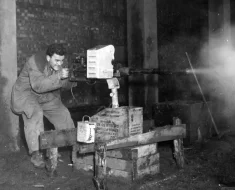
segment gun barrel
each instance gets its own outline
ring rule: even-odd
[[[137,69],[125,67],[124,68],[120,68],[119,71],[121,76],[131,75],[136,74],[152,74],[165,75],[182,74],[186,74],[190,73],[188,69],[176,70],[169,70],[157,68],[145,69]]]
[[[186,70],[176,70],[174,71],[170,70],[154,69],[131,69],[130,72],[130,74],[152,74],[165,75],[180,74],[185,74],[187,73]]]

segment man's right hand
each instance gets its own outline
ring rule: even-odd
[[[67,68],[63,68],[61,69],[59,75],[60,73],[60,79],[64,79],[68,78],[69,74],[69,69]]]

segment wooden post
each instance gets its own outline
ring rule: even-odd
[[[182,139],[175,139],[174,141],[173,139],[174,145],[174,156],[176,160],[177,165],[179,168],[183,168],[184,166],[184,156],[183,143]]]
[[[157,0],[127,0],[127,29],[128,51],[128,66],[131,68],[158,68],[157,35]],[[152,104],[158,102],[158,89],[157,85],[158,75],[137,75],[129,77],[129,106],[138,106],[146,108],[151,108]],[[148,113],[151,117],[151,109],[146,110],[145,108],[145,113]]]
[[[179,168],[183,168],[184,166],[184,156],[183,141],[181,138],[177,138],[179,139],[175,139],[173,140],[174,146],[174,156],[176,160],[177,165]],[[177,126],[177,125],[181,125],[181,120],[178,118],[173,118],[173,124]]]
[[[48,172],[48,175],[51,177],[55,177],[57,176],[57,172],[56,168],[57,170],[58,160],[58,148],[49,148],[51,149],[47,149],[47,155],[48,159],[46,164],[46,168]]]
[[[94,179],[93,177],[96,187],[97,190],[107,190],[107,184],[106,167],[106,144],[104,143],[95,143],[95,165],[94,170],[95,168],[95,174]]]

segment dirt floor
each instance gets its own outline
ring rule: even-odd
[[[185,148],[185,155],[186,163],[185,168],[180,170],[178,169],[172,156],[172,151],[168,141],[168,143],[160,143],[159,147],[160,157],[160,173],[153,176],[147,176],[142,179],[132,183],[123,179],[108,179],[108,190],[126,190],[124,189],[136,190],[200,190],[235,189],[235,182],[234,184],[234,188],[227,186],[232,186],[235,181],[235,136],[225,136],[221,139],[214,138],[202,143],[197,143],[190,147]],[[4,154],[0,155],[0,190],[35,190],[39,189],[54,190],[95,190],[95,188],[92,180],[93,172],[78,171],[74,169],[71,164],[71,149],[60,149],[61,156],[59,160],[58,176],[53,178],[48,177],[47,172],[43,169],[37,169],[32,166],[26,149],[22,146],[20,152]]]

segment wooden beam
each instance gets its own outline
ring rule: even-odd
[[[42,132],[39,137],[40,147],[40,149],[44,149],[60,147],[71,146],[75,144],[76,144],[77,140],[77,129],[75,128],[72,129],[56,130]]]
[[[157,128],[153,131],[141,134],[139,134],[124,138],[110,141],[107,141],[107,148],[108,150],[113,149],[143,145],[150,144],[159,142],[177,139],[181,139],[186,137],[186,125],[184,124],[180,124],[182,125],[178,125],[159,127]],[[94,152],[94,144],[88,144],[84,145],[79,145],[79,153],[83,153]]]
[[[157,128],[153,131],[124,138],[110,141],[107,141],[107,147],[108,149],[112,149],[142,145],[165,141],[183,138],[187,137],[186,136],[186,127],[185,123],[180,125],[172,125],[168,126],[160,127]],[[39,137],[40,143],[40,149],[56,148],[57,147],[72,146],[78,144],[77,141],[77,130],[76,128],[74,129],[55,130],[42,132]],[[78,149],[79,153],[83,153],[92,152],[94,151],[94,144],[79,144],[79,148]]]

